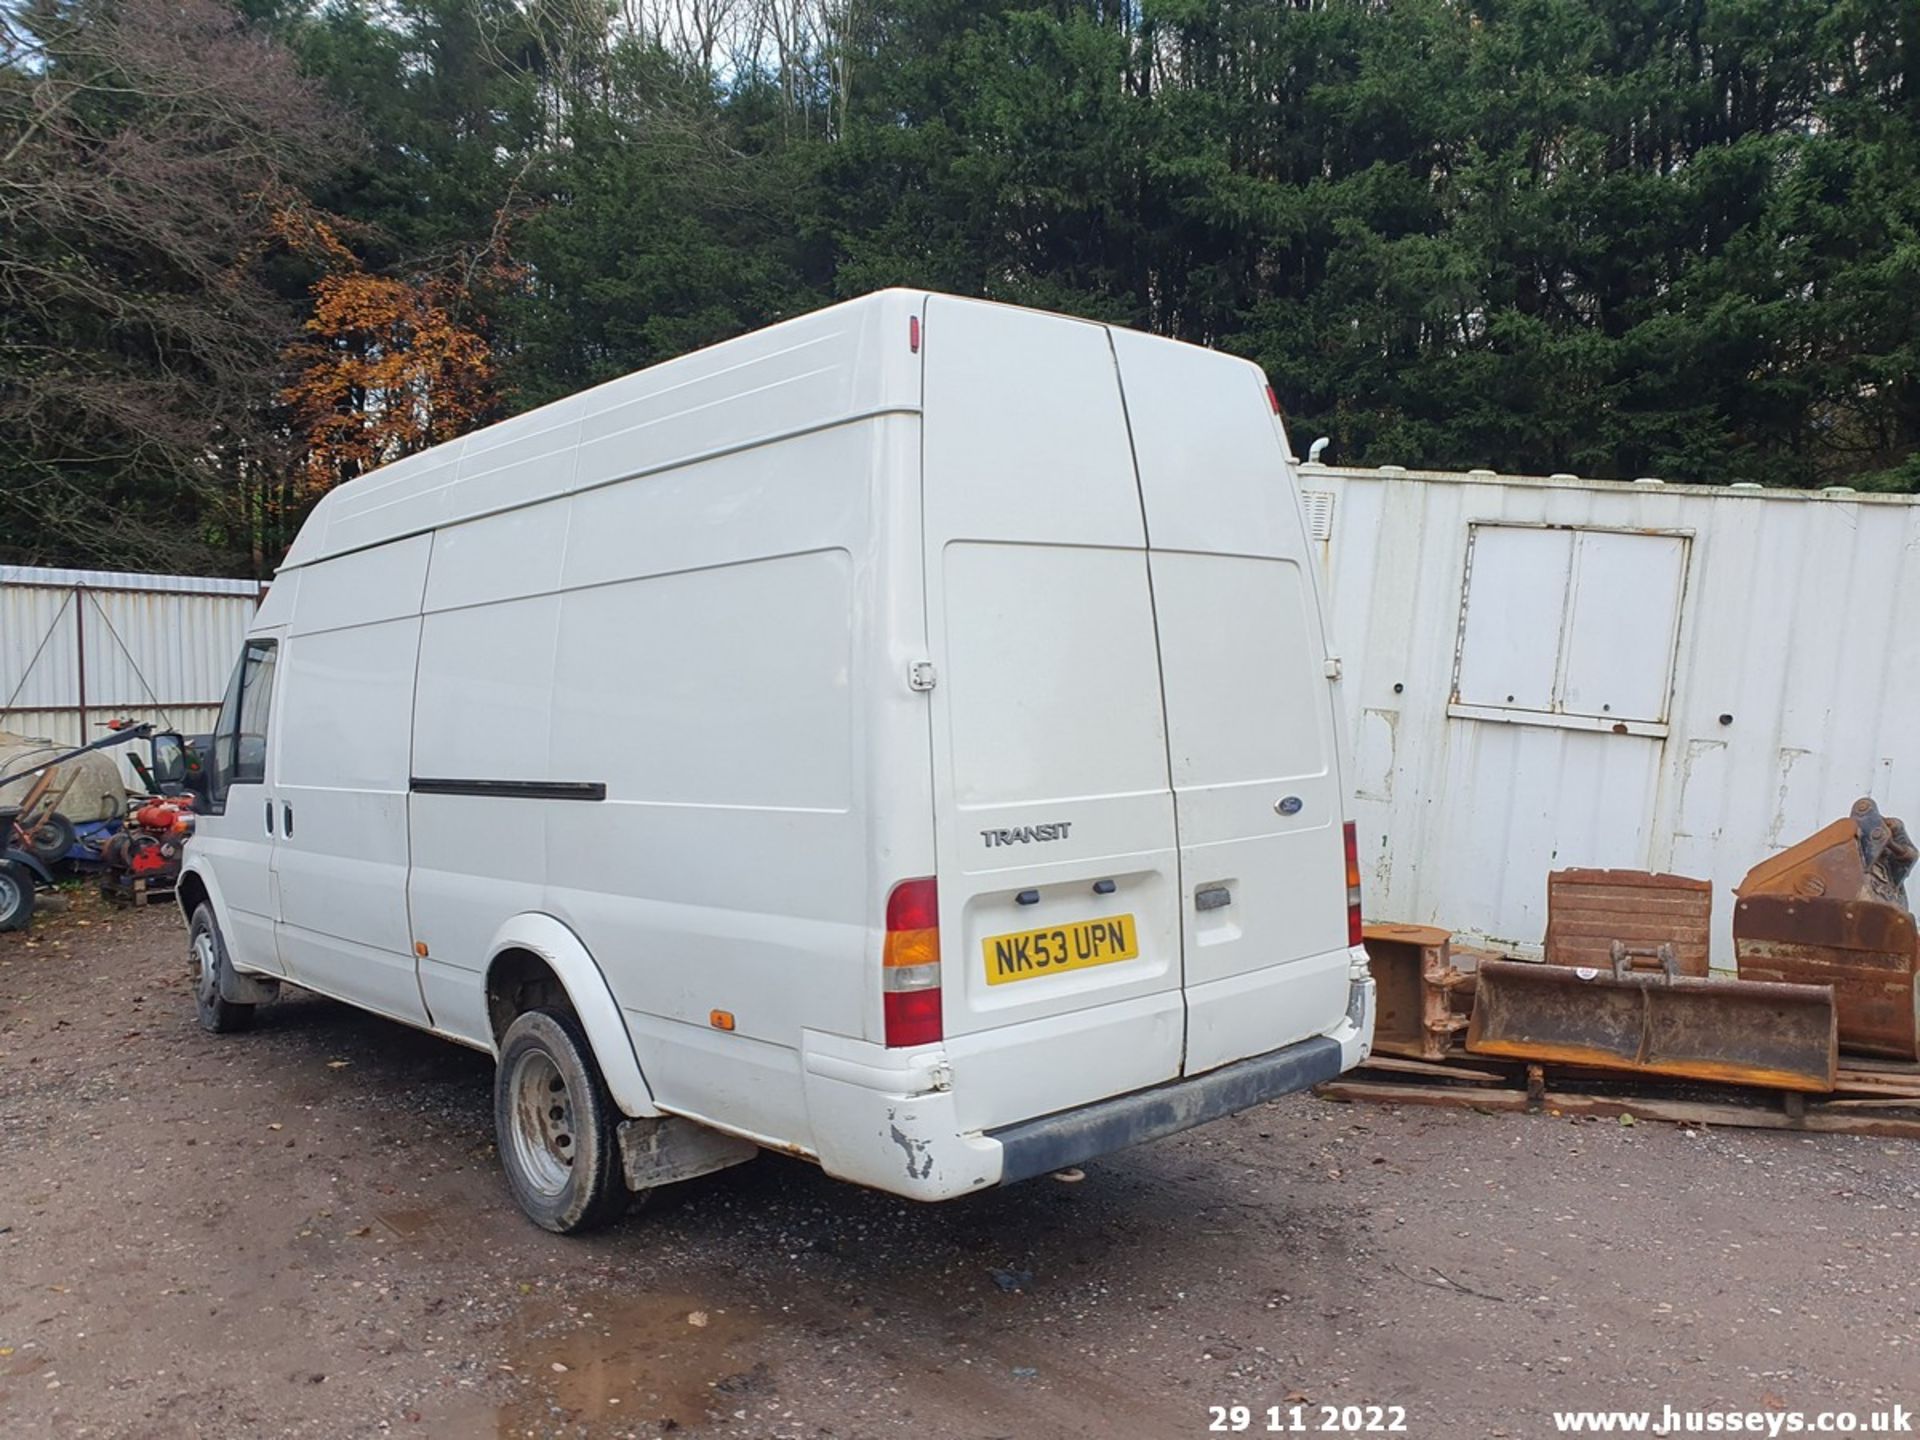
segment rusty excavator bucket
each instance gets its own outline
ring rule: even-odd
[[[1848,816],[1752,868],[1734,892],[1741,897],[1772,895],[1880,902],[1909,910],[1904,883],[1919,855],[1901,820],[1882,816],[1870,796],[1855,801]]]
[[[1672,945],[1637,951],[1615,941],[1607,968],[1490,960],[1481,964],[1467,1043],[1469,1052],[1509,1058],[1587,1065],[1632,1073],[1755,1085],[1814,1094],[1832,1091],[1837,1061],[1834,991],[1828,986],[1698,978],[1680,974]],[[1659,970],[1634,970],[1634,959],[1656,958]]]
[[[1920,856],[1900,820],[1882,816],[1871,798],[1861,798],[1847,817],[1753,868],[1737,888],[1733,928],[1737,970],[1743,980],[1831,986],[1835,995],[1839,1043],[1843,1050],[1904,1060],[1920,1059],[1920,986],[1915,985],[1920,943],[1903,884]]]

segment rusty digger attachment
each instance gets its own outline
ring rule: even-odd
[[[1672,945],[1635,950],[1616,940],[1607,968],[1496,961],[1481,963],[1468,1040],[1470,1053],[1596,1067],[1611,1071],[1753,1085],[1809,1093],[1831,1092],[1836,1070],[1834,990],[1829,986],[1699,978],[1681,974]],[[1657,962],[1653,970],[1634,968],[1641,959]]]
[[[1882,815],[1871,798],[1861,798],[1847,816],[1752,869],[1737,888],[1733,928],[1737,972],[1743,980],[1831,986],[1835,997],[1839,1047],[1845,1051],[1909,1061],[1920,1059],[1920,988],[1915,985],[1920,938],[1906,898],[1905,881],[1920,855],[1900,820]]]

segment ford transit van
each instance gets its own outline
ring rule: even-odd
[[[607,1221],[644,1190],[777,1148],[858,1184],[934,1201],[1049,1172],[1327,1080],[1368,1054],[1375,1002],[1360,941],[1355,837],[1345,819],[1341,705],[1289,448],[1266,380],[1250,362],[1101,324],[943,296],[889,290],[651,368],[402,460],[327,494],[300,532],[246,639],[212,746],[210,796],[180,882],[203,1024],[231,1031],[287,981],[495,1055],[497,1145],[514,1196],[535,1222],[564,1233]]]

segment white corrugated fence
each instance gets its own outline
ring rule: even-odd
[[[1920,505],[1912,497],[1465,474],[1302,466],[1310,504],[1332,509],[1319,523],[1335,641],[1344,665],[1369,918],[1440,924],[1469,937],[1531,950],[1544,939],[1547,872],[1571,865],[1678,871],[1714,882],[1714,965],[1731,967],[1731,889],[1754,864],[1844,814],[1863,793],[1920,825],[1920,633]]]
[[[106,720],[125,716],[196,734],[210,732],[235,660],[264,585],[257,581],[8,566],[0,566],[0,729],[70,745],[102,737]]]

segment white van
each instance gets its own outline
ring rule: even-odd
[[[236,1029],[282,979],[495,1054],[498,1145],[515,1197],[538,1224],[569,1232],[611,1219],[636,1192],[778,1148],[848,1180],[929,1201],[1045,1173],[1329,1079],[1369,1053],[1375,1001],[1360,942],[1354,836],[1345,818],[1337,660],[1329,654],[1289,448],[1265,378],[1250,362],[1100,324],[938,295],[889,290],[640,372],[406,459],[328,494],[301,531],[246,643],[214,742],[212,791],[181,878],[204,1024]]]

